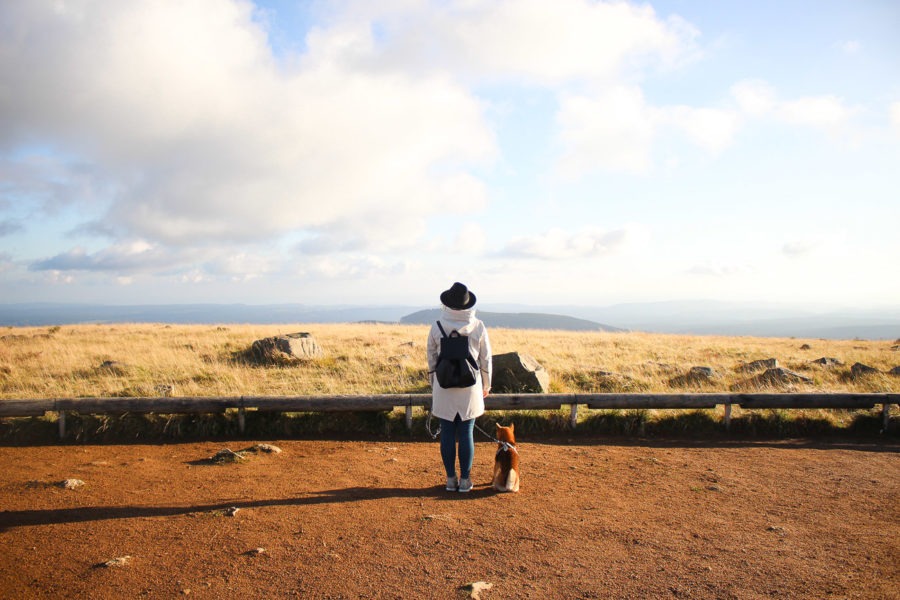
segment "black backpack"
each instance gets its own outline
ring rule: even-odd
[[[469,351],[468,336],[461,335],[457,330],[453,330],[448,337],[439,320],[437,324],[442,334],[440,349],[434,375],[442,388],[464,388],[473,386],[476,382],[477,375],[479,368]]]

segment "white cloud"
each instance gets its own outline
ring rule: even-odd
[[[719,153],[731,143],[740,125],[739,115],[731,110],[708,108],[696,108],[682,105],[654,107],[646,103],[641,89],[631,86],[615,86],[592,97],[562,95],[557,120],[559,130],[559,142],[563,150],[556,169],[565,177],[577,177],[594,169],[602,169],[640,173],[649,170],[653,163],[653,144],[665,133],[675,131],[710,153]]]
[[[745,80],[734,84],[731,88],[731,92],[740,109],[746,113],[753,116],[763,115],[773,111],[777,102],[777,95],[774,87],[762,80]]]
[[[655,132],[652,116],[639,89],[632,87],[616,87],[592,98],[567,94],[561,97],[557,121],[559,129],[559,140],[564,150],[557,167],[564,176],[575,177],[598,167],[614,170],[640,172],[649,168],[651,160],[650,149]]]
[[[665,107],[658,111],[658,118],[661,122],[681,131],[692,141],[699,146],[712,153],[720,152],[730,145],[739,127],[740,119],[738,114],[729,110],[706,108],[694,108],[686,106]]]
[[[807,255],[811,252],[819,245],[817,241],[802,240],[801,241],[797,241],[785,243],[782,247],[782,253],[791,258],[797,258]]]
[[[487,242],[487,235],[482,227],[478,223],[468,222],[461,227],[453,245],[453,252],[471,255],[479,255],[484,252]]]
[[[900,101],[891,104],[889,108],[890,120],[891,125],[896,133],[900,136]]]
[[[734,265],[705,262],[705,263],[694,265],[685,272],[691,275],[695,275],[704,277],[723,278],[747,273],[751,271],[750,267],[739,265]]]
[[[304,261],[298,266],[296,276],[306,281],[344,279],[361,280],[389,277],[407,272],[412,264],[408,261],[388,261],[376,256],[366,255],[352,255],[350,256],[317,256]]]
[[[833,132],[846,128],[857,109],[846,105],[844,100],[834,95],[806,96],[788,100],[780,99],[774,87],[762,80],[745,80],[734,84],[731,88],[732,95],[741,110],[750,117],[770,117],[787,124],[801,126],[807,126]]]
[[[262,276],[274,269],[273,260],[265,256],[244,252],[236,253],[218,257],[204,264],[204,271],[214,276],[225,276],[234,281],[248,281]]]
[[[831,95],[826,96],[806,97],[780,103],[776,109],[777,116],[790,124],[805,125],[829,129],[842,126],[847,123],[854,110],[846,107],[841,99]]]
[[[314,33],[308,40],[313,56],[327,62],[428,72],[436,67],[448,70],[463,77],[508,80],[539,85],[554,86],[575,81],[616,79],[624,70],[641,66],[669,67],[691,59],[697,53],[694,41],[699,32],[677,16],[662,20],[649,5],[634,5],[622,2],[593,2],[586,0],[557,0],[550,8],[544,0],[470,0],[443,3],[429,2],[373,2],[357,0],[346,3],[343,11],[333,19],[329,28]],[[376,40],[370,35],[370,22],[383,34]]]
[[[310,59],[288,67],[275,61],[249,4],[208,0],[190,3],[122,2],[112,1],[63,5],[64,11],[39,3],[4,3],[0,17],[14,31],[0,40],[0,71],[10,92],[0,95],[0,146],[15,146],[31,139],[59,149],[48,158],[49,166],[34,166],[39,181],[53,181],[51,169],[65,168],[73,159],[88,166],[104,187],[115,191],[106,221],[117,224],[121,234],[188,246],[204,240],[258,240],[300,229],[324,226],[363,211],[426,215],[445,209],[447,195],[480,187],[467,168],[491,160],[495,153],[494,137],[483,118],[483,106],[470,92],[438,72],[422,77],[360,69]],[[68,185],[68,202],[81,202],[83,196]]]
[[[585,258],[608,255],[625,245],[628,241],[629,233],[627,229],[607,231],[596,228],[585,228],[575,232],[566,231],[559,228],[553,228],[542,234],[512,238],[500,253],[500,256],[549,260],[563,260],[577,258]]]

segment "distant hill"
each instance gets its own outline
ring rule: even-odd
[[[573,331],[595,331],[620,332],[625,330],[588,320],[561,315],[541,313],[506,313],[477,311],[477,317],[489,327],[520,329],[562,330]],[[431,324],[440,318],[441,309],[430,309],[415,312],[401,318],[400,323],[405,324]]]
[[[900,304],[877,309],[807,307],[792,305],[696,301],[637,303],[601,306],[493,304],[483,303],[477,313],[488,325],[496,327],[596,331],[637,331],[680,334],[851,339],[900,340]],[[0,303],[0,326],[42,326],[87,323],[260,324],[343,323],[432,323],[438,313],[437,309],[423,310],[423,305],[329,305],[278,304],[262,305],[236,304],[213,304],[110,305],[65,303]]]
[[[151,323],[196,324],[241,323],[268,324],[362,322],[398,322],[401,316],[420,307],[406,306],[335,306],[329,307],[294,304],[253,305],[241,304],[182,304],[160,305],[106,305],[63,303],[21,303],[17,304],[0,304],[0,326],[37,326],[94,323]]]

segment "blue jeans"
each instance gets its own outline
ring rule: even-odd
[[[458,439],[459,450],[460,478],[469,479],[474,457],[474,441],[473,437],[474,419],[463,421],[458,413],[453,421],[440,419],[440,450],[447,477],[456,477],[455,465],[457,451],[456,447]]]

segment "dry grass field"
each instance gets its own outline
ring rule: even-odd
[[[0,399],[35,398],[157,396],[168,385],[180,396],[212,396],[411,393],[428,391],[424,350],[427,327],[380,324],[231,325],[226,326],[145,324],[131,325],[101,325],[8,328],[0,333]],[[888,373],[900,363],[899,341],[797,339],[491,329],[494,354],[517,351],[531,355],[551,373],[551,392],[568,393],[611,392],[705,392],[726,391],[773,392],[900,392],[900,377]],[[300,331],[312,333],[325,353],[319,358],[262,367],[247,358],[253,340]],[[808,383],[761,384],[741,368],[746,362],[775,357],[780,366],[811,379]],[[803,411],[804,415],[842,427],[856,417],[846,411]],[[712,367],[717,375],[708,382],[696,382],[682,377],[694,366]],[[876,368],[877,372],[853,377],[850,367],[857,362]],[[822,356],[837,359],[839,364],[825,366],[812,362]],[[655,411],[641,411],[639,421],[653,420]]]

